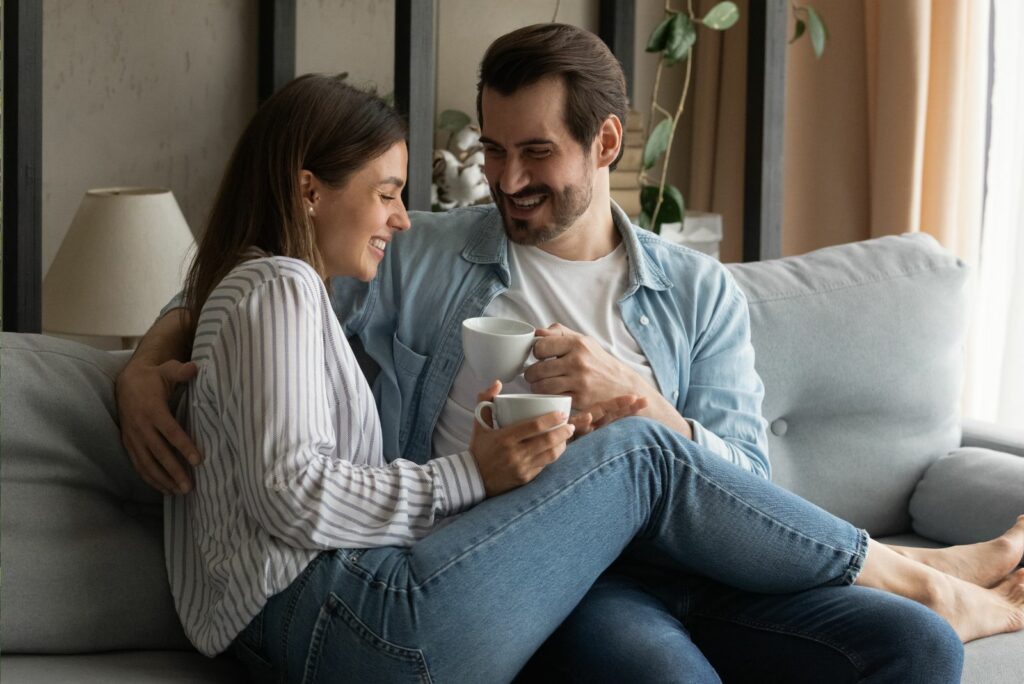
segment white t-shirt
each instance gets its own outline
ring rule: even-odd
[[[592,261],[568,261],[550,254],[537,247],[519,245],[509,242],[510,288],[492,301],[482,315],[521,320],[539,328],[558,323],[597,340],[604,349],[639,373],[654,387],[656,383],[649,363],[622,320],[619,304],[628,286],[628,256],[623,243],[605,257]],[[433,454],[437,457],[466,450],[471,437],[477,394],[488,386],[493,378],[478,378],[464,362],[457,374],[433,434]],[[529,384],[521,376],[503,386],[503,394],[531,392]]]

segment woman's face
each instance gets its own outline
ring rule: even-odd
[[[364,281],[372,280],[394,233],[410,228],[410,222],[401,198],[401,190],[405,183],[408,157],[405,142],[398,142],[381,155],[365,164],[341,188],[331,188],[313,177],[306,195],[307,208],[311,206],[317,242],[328,276],[352,276]]]

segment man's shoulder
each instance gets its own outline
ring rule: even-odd
[[[634,227],[634,231],[646,257],[661,270],[675,287],[681,287],[688,290],[699,289],[732,289],[736,284],[728,268],[716,258],[710,255],[671,241],[642,228]]]
[[[440,212],[432,212],[414,211],[409,213],[412,228],[396,237],[407,243],[432,243],[463,244],[474,234],[494,219],[497,209],[492,205],[477,205]]]

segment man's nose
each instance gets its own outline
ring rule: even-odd
[[[506,161],[499,177],[499,187],[502,192],[506,194],[514,194],[526,187],[529,183],[529,176],[525,167],[519,160],[512,158]]]

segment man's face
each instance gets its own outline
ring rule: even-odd
[[[590,206],[593,190],[593,173],[591,157],[571,135],[564,121],[565,91],[561,79],[549,77],[506,96],[486,87],[482,96],[483,129],[481,138],[485,156],[484,170],[495,202],[502,216],[509,239],[520,244],[535,245],[554,239],[572,227]]]

